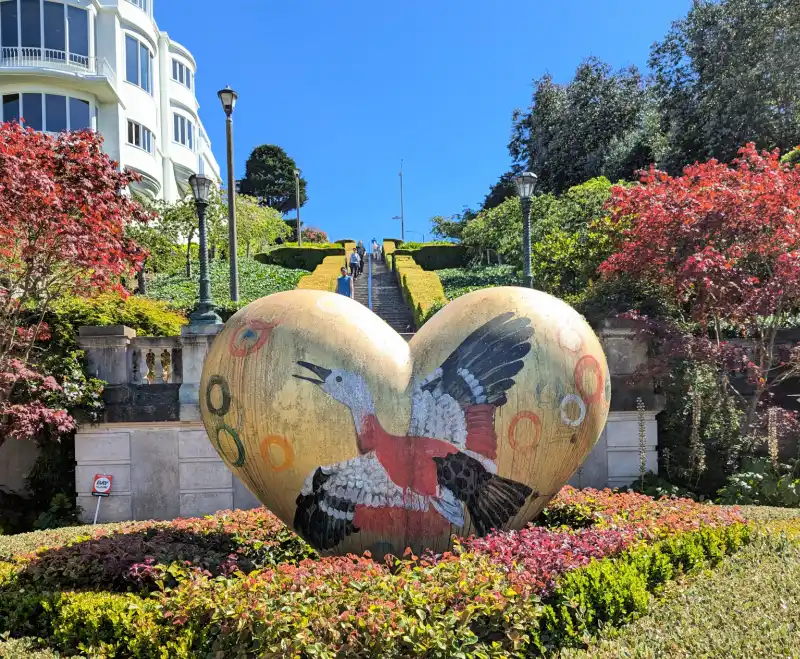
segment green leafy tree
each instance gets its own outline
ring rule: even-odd
[[[432,230],[431,232],[435,237],[448,239],[461,240],[464,229],[469,221],[473,220],[477,216],[476,212],[469,208],[464,208],[463,212],[449,216],[435,216],[430,219]]]
[[[603,175],[632,178],[635,170],[655,161],[652,142],[657,142],[651,132],[655,126],[647,120],[646,112],[653,102],[641,73],[634,67],[612,72],[610,65],[590,57],[579,66],[573,79],[566,85],[556,84],[548,74],[535,82],[532,104],[528,111],[516,111],[509,151],[514,160],[513,173],[527,169],[538,174],[540,191],[560,193],[591,178]]]
[[[192,277],[193,243],[198,231],[199,223],[194,198],[190,195],[176,202],[170,203],[158,200],[150,204],[157,217],[154,223],[154,230],[144,235],[144,246],[149,249],[156,248],[156,253],[163,256],[166,252],[166,242],[169,241],[172,245],[181,244],[184,252],[186,277]],[[227,209],[219,190],[212,186],[206,215],[209,249],[214,255],[227,244]],[[173,269],[169,267],[164,270]]]
[[[487,210],[493,208],[502,204],[505,200],[518,194],[515,181],[516,172],[510,171],[503,174],[495,184],[491,187],[489,192],[484,199],[481,210]]]
[[[296,193],[294,172],[298,168],[294,160],[278,145],[262,145],[255,148],[246,162],[246,174],[240,185],[242,194],[257,198],[261,204],[275,209],[284,214],[298,207]],[[300,176],[300,207],[308,201],[306,180]]]
[[[278,238],[287,238],[291,231],[282,218],[280,212],[273,208],[260,205],[255,197],[244,195],[237,195],[235,199],[237,235],[240,249],[244,248],[245,254],[249,258],[252,250],[259,251],[267,245],[273,244]]]
[[[676,22],[663,40],[652,48],[650,65],[655,74],[662,121],[669,135],[669,152],[663,166],[677,174],[684,165],[712,158],[727,162],[734,158],[742,144],[753,141],[758,148],[788,150],[800,143],[800,78],[798,74],[797,55],[800,50],[800,4],[795,0],[696,0],[685,19]]]

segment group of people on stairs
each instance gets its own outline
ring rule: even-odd
[[[367,256],[363,241],[359,241],[357,245],[352,251],[348,258],[349,272],[347,266],[342,266],[341,271],[341,275],[337,280],[336,292],[354,298],[354,281],[359,275],[363,274],[364,264]],[[374,238],[372,240],[372,258],[377,261],[382,258],[382,250]]]

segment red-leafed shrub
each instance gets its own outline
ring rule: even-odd
[[[52,301],[66,295],[91,294],[120,288],[120,277],[134,271],[146,256],[125,234],[126,225],[148,221],[149,215],[125,191],[136,176],[119,170],[116,163],[102,152],[102,138],[89,131],[61,134],[55,137],[23,128],[17,123],[0,124],[0,446],[9,438],[40,439],[45,430],[55,435],[72,429],[73,423],[57,399],[58,385],[39,374],[34,345],[48,337],[42,322]]]

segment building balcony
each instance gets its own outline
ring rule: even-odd
[[[82,90],[93,94],[102,102],[121,102],[117,90],[117,74],[105,58],[86,56],[74,53],[38,47],[1,47],[0,52],[0,70],[4,75],[13,74],[24,76],[57,77],[67,82],[69,87]]]

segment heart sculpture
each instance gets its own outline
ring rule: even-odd
[[[602,347],[590,327],[570,306],[547,294],[523,288],[501,287],[475,291],[451,302],[424,325],[409,343],[367,308],[345,296],[310,290],[289,291],[258,299],[233,316],[215,340],[204,364],[200,393],[202,414],[210,439],[226,464],[267,507],[320,551],[402,555],[404,549],[446,551],[453,535],[485,534],[492,529],[519,529],[536,517],[589,454],[604,427],[610,403],[610,378]]]

